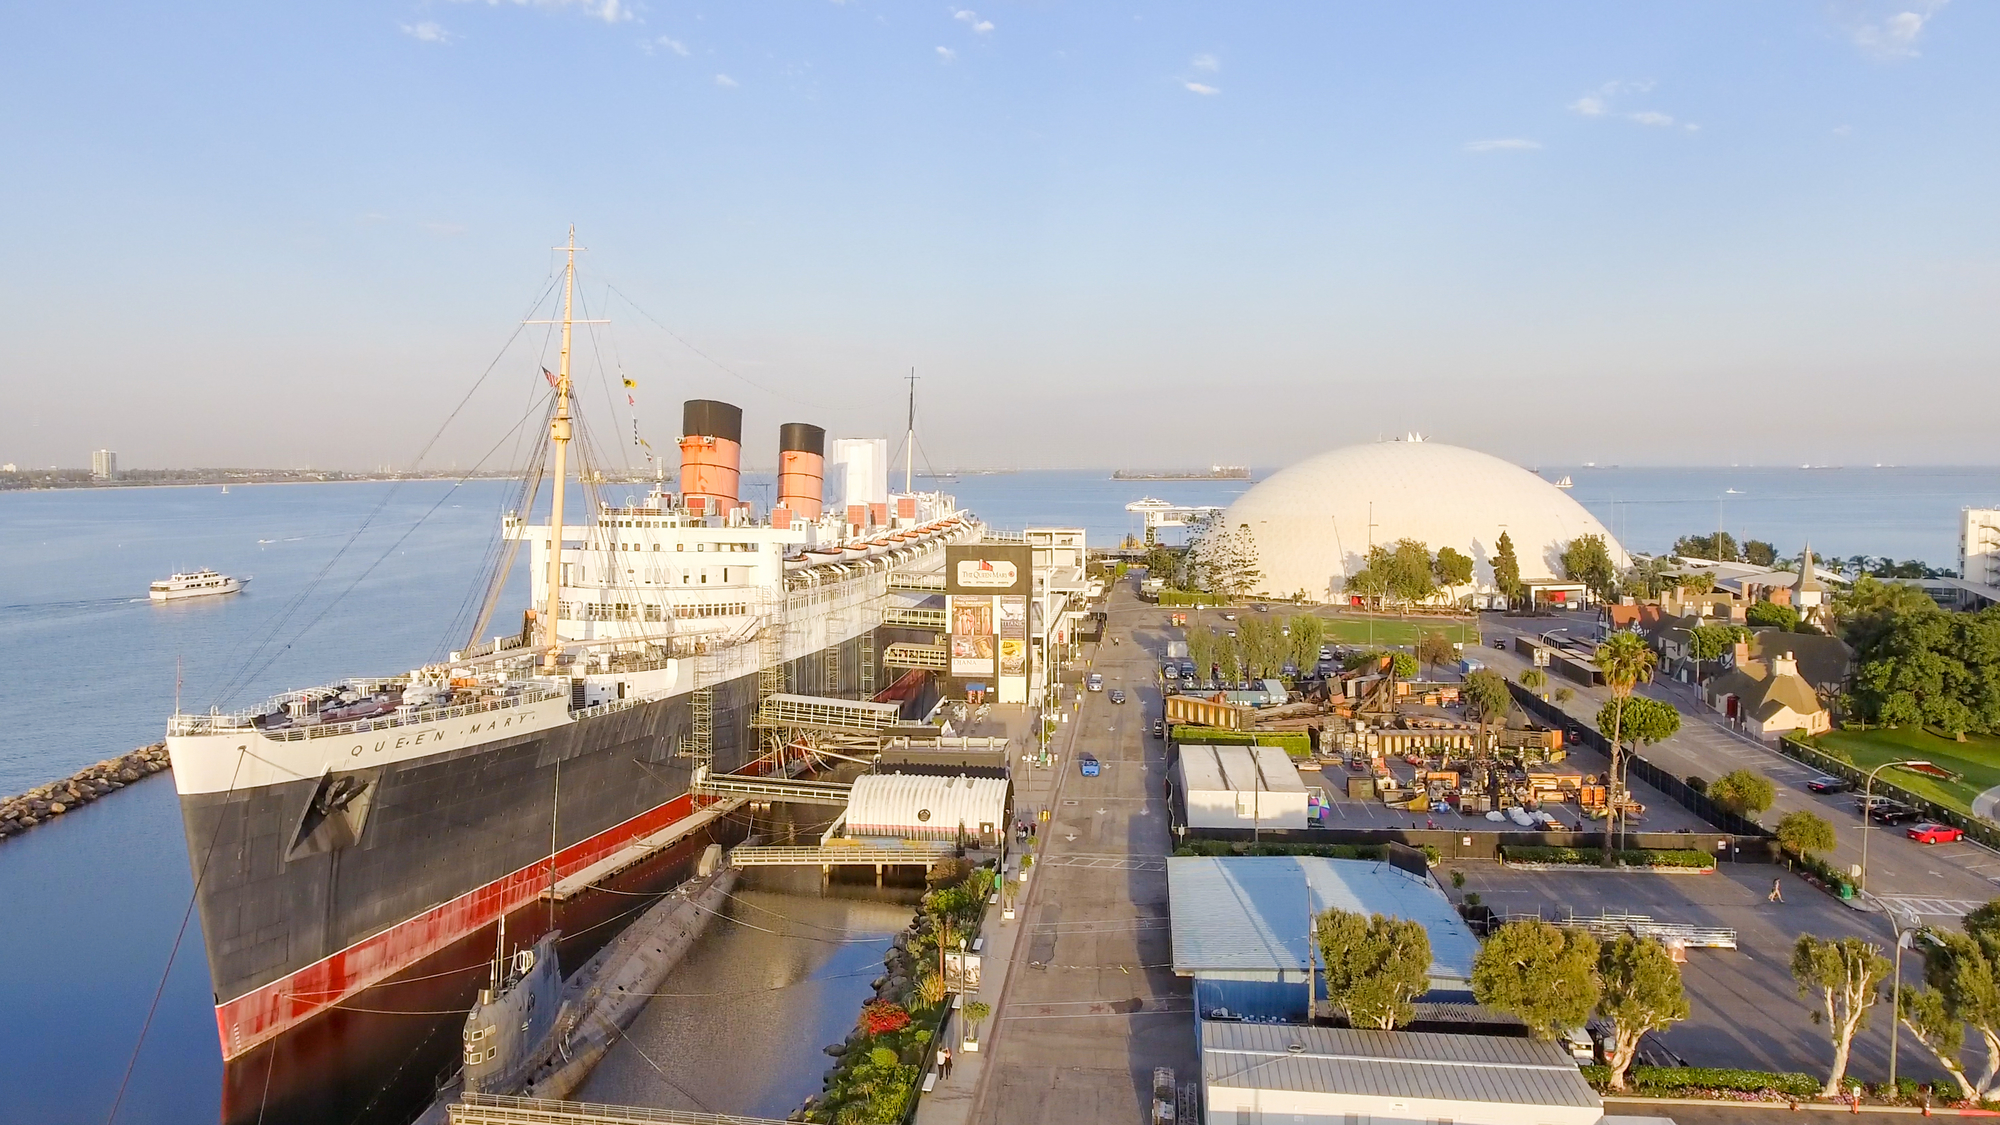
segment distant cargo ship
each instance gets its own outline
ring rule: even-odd
[[[1251,476],[1250,470],[1243,466],[1212,465],[1207,470],[1165,471],[1119,470],[1113,473],[1113,480],[1248,480]]]

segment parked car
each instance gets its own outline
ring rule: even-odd
[[[1962,839],[1964,834],[1962,830],[1952,826],[1931,822],[1920,822],[1909,827],[1905,834],[1910,838],[1926,844],[1934,844],[1958,842]]]
[[[1096,673],[1092,673],[1087,677],[1086,684],[1087,690],[1094,692],[1102,691],[1104,687],[1104,682],[1102,674]]]
[[[1152,736],[1156,739],[1164,739],[1165,735],[1165,727],[1164,720],[1160,719],[1155,719],[1152,726]]]
[[[1869,814],[1870,818],[1881,824],[1890,825],[1907,823],[1918,820],[1920,815],[1916,810],[1900,804],[1892,803],[1875,807]]]
[[[1123,704],[1126,700],[1125,692],[1121,689],[1113,689],[1109,694],[1110,702],[1114,704]]]
[[[1196,668],[1192,661],[1184,661],[1180,666],[1180,670],[1181,678],[1188,681],[1194,681],[1197,677],[1197,673]]]
[[[1495,639],[1492,643],[1492,647],[1498,650],[1505,650],[1507,646],[1505,639]]]
[[[1256,611],[1261,613],[1268,611],[1268,605],[1264,603],[1256,603],[1254,607]]]
[[[1099,776],[1101,767],[1098,759],[1093,755],[1087,753],[1080,756],[1079,761],[1081,777],[1094,777]]]
[[[1225,621],[1236,621],[1236,614],[1232,612],[1224,612],[1222,616]]]
[[[1822,776],[1809,780],[1806,784],[1808,789],[1816,793],[1836,793],[1846,791],[1851,785],[1846,779],[1829,776]]]
[[[1322,645],[1319,650],[1318,655],[1318,659],[1322,661],[1331,661],[1334,657],[1334,650],[1332,645]]]

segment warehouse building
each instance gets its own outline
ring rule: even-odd
[[[1471,1007],[1470,978],[1479,942],[1435,882],[1390,863],[1300,856],[1170,857],[1167,861],[1174,973],[1193,979],[1196,1012],[1203,1017],[1225,1014],[1260,1019],[1303,1019],[1307,1013],[1306,987],[1315,962],[1308,959],[1311,916],[1330,909],[1398,918],[1423,924],[1432,946],[1431,989],[1421,1000],[1440,1007]]]
[[[1384,1125],[1394,1122],[1464,1125],[1594,1125],[1605,1120],[1602,1103],[1560,1044],[1534,1039],[1204,1020],[1199,1025],[1206,1119],[1211,1125],[1263,1125],[1274,1121],[1316,1125]]]
[[[1187,828],[1232,829],[1303,829],[1307,827],[1307,790],[1289,756],[1282,748],[1263,746],[1180,744],[1177,779],[1186,808]]]

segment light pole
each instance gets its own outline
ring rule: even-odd
[[[1866,893],[1866,868],[1871,824],[1873,820],[1872,795],[1872,783],[1876,774],[1883,769],[1898,766],[1932,766],[1928,760],[1903,760],[1883,763],[1868,771],[1865,777],[1862,804],[1863,828],[1862,850],[1859,880],[1859,891]]]
[[[1890,917],[1896,940],[1892,986],[1892,1032],[1888,1078],[1891,1091],[1895,1091],[1897,1080],[1897,1053],[1900,1023],[1900,978],[1902,954],[1906,944],[1913,944],[1914,935],[1920,927],[1920,922],[1914,913],[1904,915],[1907,924],[1898,921],[1897,915],[1892,912]]]

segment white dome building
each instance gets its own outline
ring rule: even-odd
[[[1479,451],[1416,439],[1345,447],[1292,465],[1253,487],[1229,506],[1219,519],[1219,530],[1247,526],[1256,547],[1262,595],[1282,598],[1303,591],[1310,601],[1342,601],[1344,577],[1362,567],[1371,544],[1387,546],[1407,537],[1423,543],[1433,552],[1448,545],[1474,559],[1474,595],[1482,601],[1493,592],[1492,558],[1501,532],[1510,534],[1524,583],[1553,582],[1562,578],[1559,557],[1570,541],[1585,535],[1603,535],[1615,565],[1622,569],[1630,560],[1605,527],[1565,492],[1525,469]]]

